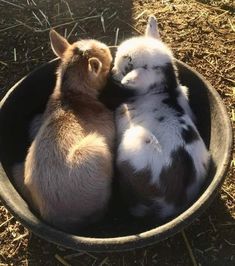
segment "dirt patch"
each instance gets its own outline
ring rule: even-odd
[[[55,27],[62,34],[69,37],[71,42],[77,39],[90,37],[99,39],[111,45],[115,45],[115,40],[119,43],[126,38],[143,32],[147,16],[152,13],[158,18],[162,39],[171,46],[176,57],[193,67],[206,77],[217,90],[223,99],[234,127],[235,117],[234,105],[235,91],[235,22],[234,15],[235,7],[232,0],[214,1],[174,0],[176,1],[132,0],[111,1],[101,0],[97,1],[91,0],[84,1],[46,0],[39,1],[33,0],[0,1],[0,18],[1,22],[0,31],[0,87],[2,95],[19,79],[37,66],[53,58],[49,42],[48,34],[50,26]],[[34,236],[10,215],[8,211],[1,205],[0,210],[0,265],[155,265],[212,265],[235,265],[234,245],[235,233],[235,189],[234,174],[235,160],[234,153],[230,169],[219,196],[206,212],[182,233],[151,247],[130,252],[107,254],[97,254],[71,251],[51,244]]]

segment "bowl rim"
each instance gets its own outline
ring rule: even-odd
[[[201,215],[214,199],[216,197],[218,190],[224,179],[228,170],[232,151],[232,127],[226,109],[220,96],[217,92],[204,77],[191,67],[177,59],[177,63],[192,72],[203,82],[216,101],[221,113],[224,118],[224,128],[227,133],[225,140],[225,148],[227,152],[223,155],[222,167],[218,168],[217,172],[212,181],[207,188],[194,204],[174,219],[162,225],[138,234],[118,237],[104,238],[99,238],[85,237],[69,234],[51,227],[35,216],[30,210],[27,205],[8,178],[1,164],[0,165],[0,199],[13,216],[22,223],[25,227],[29,229],[38,236],[52,243],[76,250],[99,252],[125,251],[148,246],[170,237],[183,229],[191,223],[197,217]],[[9,96],[20,83],[30,75],[28,74],[16,83],[6,94],[0,103],[0,110]],[[31,73],[57,60],[56,58],[40,66],[30,73]],[[24,206],[20,205],[15,205],[15,202],[20,200]]]

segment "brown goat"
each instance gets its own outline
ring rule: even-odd
[[[50,34],[51,44],[54,53],[61,58],[61,63],[57,73],[57,82],[53,93],[50,97],[42,120],[42,124],[28,152],[25,163],[24,174],[24,183],[30,195],[34,207],[40,214],[45,221],[63,230],[77,229],[101,218],[107,209],[111,193],[112,175],[112,154],[114,139],[114,129],[113,114],[96,98],[105,85],[112,61],[112,57],[107,46],[95,40],[81,40],[71,45],[53,29]]]

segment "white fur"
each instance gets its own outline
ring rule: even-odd
[[[151,84],[155,82],[159,82],[164,78],[160,70],[157,76],[155,74],[156,70],[149,70],[142,68],[138,68],[133,70],[126,75],[124,77],[121,81],[122,84],[130,88],[141,88],[141,93],[145,93],[147,91],[143,89],[147,89],[149,84]],[[157,77],[157,81],[156,79]]]
[[[123,161],[128,161],[135,171],[140,171],[146,169],[151,169],[151,183],[161,188],[159,176],[163,168],[169,167],[172,163],[171,158],[171,153],[182,147],[190,154],[196,169],[196,179],[192,185],[187,188],[187,196],[189,201],[193,199],[197,194],[200,188],[202,182],[206,176],[206,171],[203,164],[208,165],[209,159],[209,154],[201,137],[192,143],[187,144],[182,137],[182,125],[176,115],[177,111],[162,102],[165,99],[169,98],[169,94],[164,91],[166,81],[164,78],[164,73],[160,70],[168,63],[172,63],[173,59],[173,55],[167,46],[158,39],[153,39],[158,35],[153,33],[148,26],[146,32],[148,37],[137,37],[124,41],[118,48],[114,64],[114,78],[127,87],[136,90],[137,95],[134,99],[134,102],[128,102],[120,106],[116,112],[116,121],[118,138],[120,142],[118,149],[117,160],[118,167]],[[177,102],[186,113],[180,118],[185,121],[185,127],[189,125],[199,134],[194,123],[195,119],[194,115],[188,103],[188,93],[186,87],[179,84],[176,89],[180,95],[176,99]],[[161,207],[160,216],[164,218],[180,211],[172,204],[168,203],[162,198],[156,198],[155,201]],[[137,216],[144,216],[147,210],[145,205],[139,204],[131,208],[130,212]],[[148,87],[155,83],[157,93],[153,93]],[[130,73],[124,73],[130,64],[132,65]],[[164,121],[157,121],[160,117],[164,117]]]
[[[128,58],[122,58],[127,55],[132,56],[132,61],[131,63],[135,65],[135,69],[140,68],[147,64],[148,65],[152,66],[154,65],[163,66],[169,61],[169,57],[173,58],[172,52],[170,50],[166,45],[159,40],[151,37],[135,37],[123,42],[119,47],[118,46],[116,57],[114,62],[114,66],[113,71],[115,73],[114,78],[120,81],[124,77],[123,73],[128,62]],[[159,57],[157,61],[155,60],[156,56]],[[139,49],[135,49],[136,46]]]
[[[194,123],[195,121],[196,123],[196,119],[195,116],[192,111],[189,105],[188,100],[188,88],[185,86],[179,85],[179,91],[181,91],[179,98],[178,96],[178,101],[181,107],[184,109],[185,113],[187,113]]]

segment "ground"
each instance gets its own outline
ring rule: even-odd
[[[143,33],[147,16],[152,13],[158,18],[162,39],[171,46],[176,57],[193,67],[206,77],[220,94],[226,106],[234,129],[235,115],[234,107],[235,87],[235,22],[234,15],[235,7],[232,0],[223,0],[219,1],[205,0],[198,1],[194,0],[132,0],[83,0],[77,1],[67,0],[24,0],[0,0],[0,82],[1,96],[19,79],[37,66],[53,58],[49,43],[48,34],[50,27],[54,27],[72,42],[78,38],[93,37],[112,45],[118,44],[127,37]],[[182,232],[167,240],[150,247],[129,252],[100,254],[80,252],[76,252],[59,247],[40,239],[31,233],[12,217],[6,209],[0,205],[0,265],[124,265],[182,265],[229,266],[235,265],[235,188],[234,175],[235,159],[234,156],[227,177],[217,198],[205,213]]]

